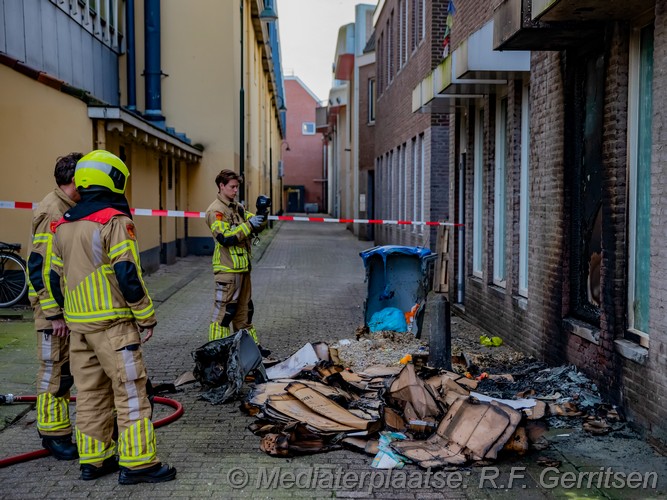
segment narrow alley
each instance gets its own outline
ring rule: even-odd
[[[259,439],[246,428],[254,420],[239,410],[239,400],[218,406],[199,400],[199,384],[181,386],[176,394],[165,394],[184,405],[183,417],[157,430],[159,458],[178,468],[177,481],[161,484],[143,484],[131,488],[119,486],[114,474],[96,480],[93,484],[79,480],[79,467],[77,462],[58,462],[50,456],[0,469],[3,498],[237,498],[322,498],[329,497],[436,498],[516,498],[518,487],[522,498],[561,498],[565,493],[610,498],[646,497],[646,490],[580,488],[562,487],[554,475],[545,477],[544,457],[561,462],[560,473],[591,470],[610,467],[617,471],[644,473],[658,471],[659,483],[652,493],[664,491],[666,460],[630,432],[598,437],[585,436],[580,429],[555,429],[550,449],[510,462],[440,471],[424,471],[411,464],[401,471],[371,469],[372,456],[347,450],[290,458],[273,458],[259,450]],[[354,336],[354,330],[363,323],[363,301],[365,297],[364,268],[359,252],[368,248],[340,224],[280,223],[265,235],[254,257],[253,272],[255,322],[261,341],[281,359],[308,342],[331,341]],[[212,285],[209,257],[188,257],[146,278],[156,304],[159,323],[153,338],[145,346],[148,369],[154,384],[174,381],[180,374],[193,368],[191,351],[206,343]],[[0,433],[2,458],[39,449],[34,409]],[[154,420],[171,413],[172,409],[158,404]]]

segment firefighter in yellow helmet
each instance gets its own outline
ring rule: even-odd
[[[127,201],[124,195],[129,172],[122,160],[107,151],[97,150],[84,156],[77,164],[74,179],[82,200],[54,225],[54,256],[50,280],[54,294],[63,307],[65,320],[70,330],[70,364],[77,390],[76,438],[81,468],[81,479],[91,480],[120,469],[119,484],[153,483],[173,480],[177,474],[175,469],[158,461],[156,454],[156,441],[151,417],[152,411],[147,392],[147,376],[141,345],[152,336],[156,321],[153,305],[142,278],[135,228]],[[118,429],[118,444],[113,440],[115,411]]]
[[[37,353],[39,361],[39,369],[37,379],[37,428],[44,447],[58,460],[72,460],[78,458],[76,445],[72,443],[72,429],[69,413],[70,388],[73,382],[69,364],[69,331],[63,318],[63,313],[52,294],[49,279],[52,256],[52,238],[51,225],[56,223],[68,209],[72,208],[79,199],[74,180],[74,173],[77,162],[83,155],[79,153],[71,153],[57,159],[54,172],[57,187],[45,196],[33,213],[32,230],[32,246],[28,261],[30,291],[29,296],[34,315],[35,327],[37,331]]]

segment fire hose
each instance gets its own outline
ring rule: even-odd
[[[169,398],[158,396],[154,396],[153,403],[163,404],[171,407],[175,409],[173,413],[154,422],[153,425],[156,428],[166,425],[178,419],[183,413],[183,407],[181,403]],[[51,454],[47,449],[41,449],[30,452],[5,458],[0,460],[0,468],[1,468],[39,458],[45,457]],[[19,403],[29,403],[36,402],[37,397],[32,395],[22,396],[16,396],[9,394],[7,395],[0,395],[0,405],[4,404]],[[70,401],[76,401],[76,397],[72,396]]]

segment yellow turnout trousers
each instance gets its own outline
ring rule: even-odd
[[[78,390],[77,399],[76,438],[81,464],[91,464],[99,467],[104,460],[114,455],[116,451],[116,444],[113,439],[114,423],[114,408],[118,427],[118,452],[120,465],[131,469],[144,468],[157,463],[155,435],[151,419],[151,408],[146,389],[147,376],[142,354],[139,330],[134,322],[123,322],[104,331],[84,334],[72,332],[70,343],[70,360],[73,376]]]
[[[209,328],[209,341],[225,338],[232,333],[246,328],[257,344],[258,340],[255,328],[252,324],[252,318],[254,310],[251,298],[252,291],[249,271],[242,273],[220,273],[215,275],[214,303],[211,321]]]
[[[37,332],[37,348],[40,365],[37,377],[37,402],[36,406],[37,414],[37,427],[40,435],[54,437],[72,434],[69,411],[70,390],[71,382],[67,383],[63,378],[69,378],[69,337],[58,337],[51,334],[49,330]]]

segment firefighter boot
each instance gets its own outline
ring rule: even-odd
[[[119,484],[126,485],[145,483],[156,483],[169,481],[174,479],[176,475],[176,468],[159,463],[147,468],[131,470],[125,467],[121,467],[119,478]]]
[[[42,446],[46,449],[58,460],[73,460],[79,457],[76,445],[71,440],[72,434],[61,436],[48,436],[40,435],[42,438]]]
[[[98,467],[91,464],[83,464],[80,466],[81,474],[80,478],[83,480],[93,480],[108,474],[118,471],[119,467],[118,457],[112,456],[103,461],[102,466]]]

